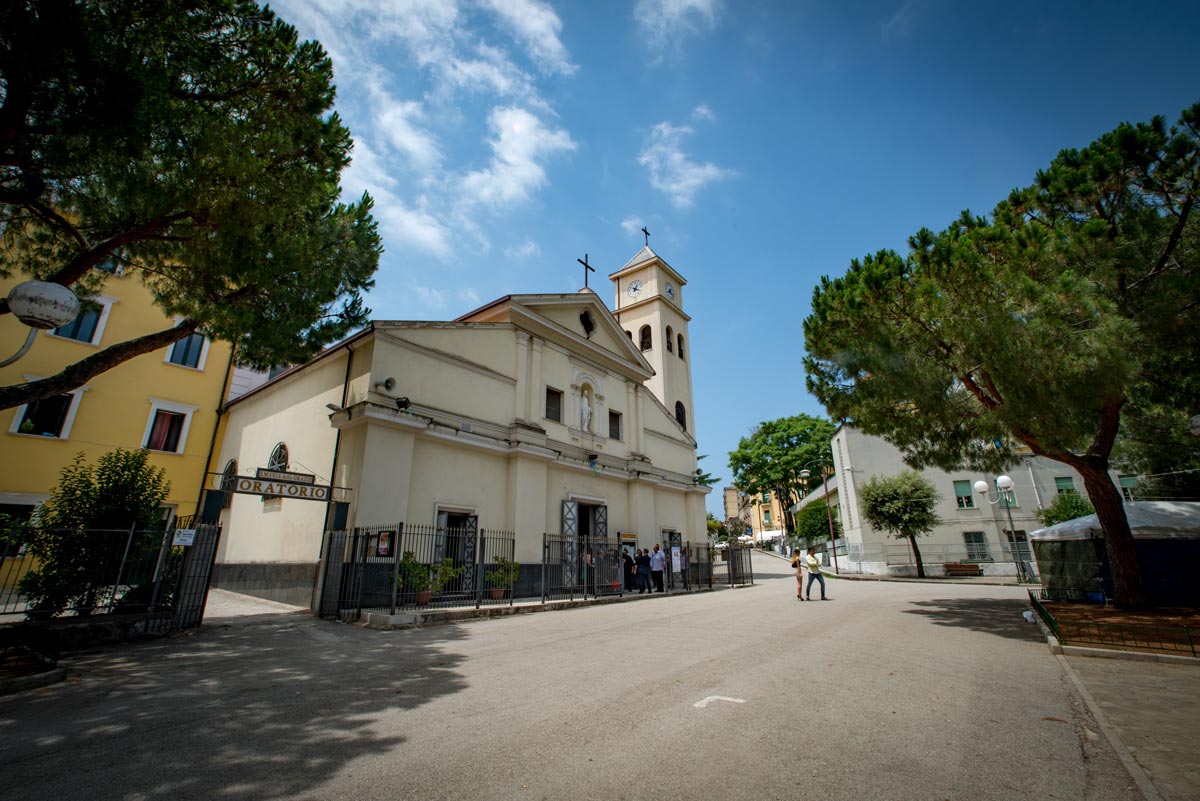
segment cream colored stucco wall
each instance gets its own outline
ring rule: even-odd
[[[277,443],[286,443],[289,453],[289,471],[314,474],[318,484],[329,484],[336,432],[330,425],[328,403],[340,406],[347,359],[344,350],[294,373],[276,379],[274,383],[233,403],[226,413],[228,419],[215,470],[222,470],[231,458],[237,460],[240,475],[252,476],[258,467],[265,467]],[[318,560],[327,504],[294,499],[262,500],[259,496],[235,494],[229,507],[222,515],[223,535],[217,563],[313,563]]]

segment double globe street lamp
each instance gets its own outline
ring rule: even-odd
[[[1012,491],[1014,486],[1012,478],[1006,475],[1001,475],[996,478],[997,498],[993,501],[988,497],[990,488],[986,482],[981,480],[974,483],[973,488],[989,505],[994,505],[999,503],[1003,500],[1009,524],[1010,548],[1018,582],[1032,580],[1027,576],[1027,572],[1019,557],[1016,531],[1011,511],[1011,507],[1014,499]]]

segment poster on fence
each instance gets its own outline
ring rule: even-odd
[[[672,568],[672,572],[680,573],[684,572],[686,566],[683,560],[680,546],[672,545],[671,548]]]

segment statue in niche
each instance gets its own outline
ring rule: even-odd
[[[589,400],[589,393],[587,387],[581,389],[580,408],[580,415],[581,429],[590,432],[590,424],[592,411]]]

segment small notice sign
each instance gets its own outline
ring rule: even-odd
[[[177,529],[174,533],[172,544],[174,546],[193,546],[196,532],[195,529]]]

